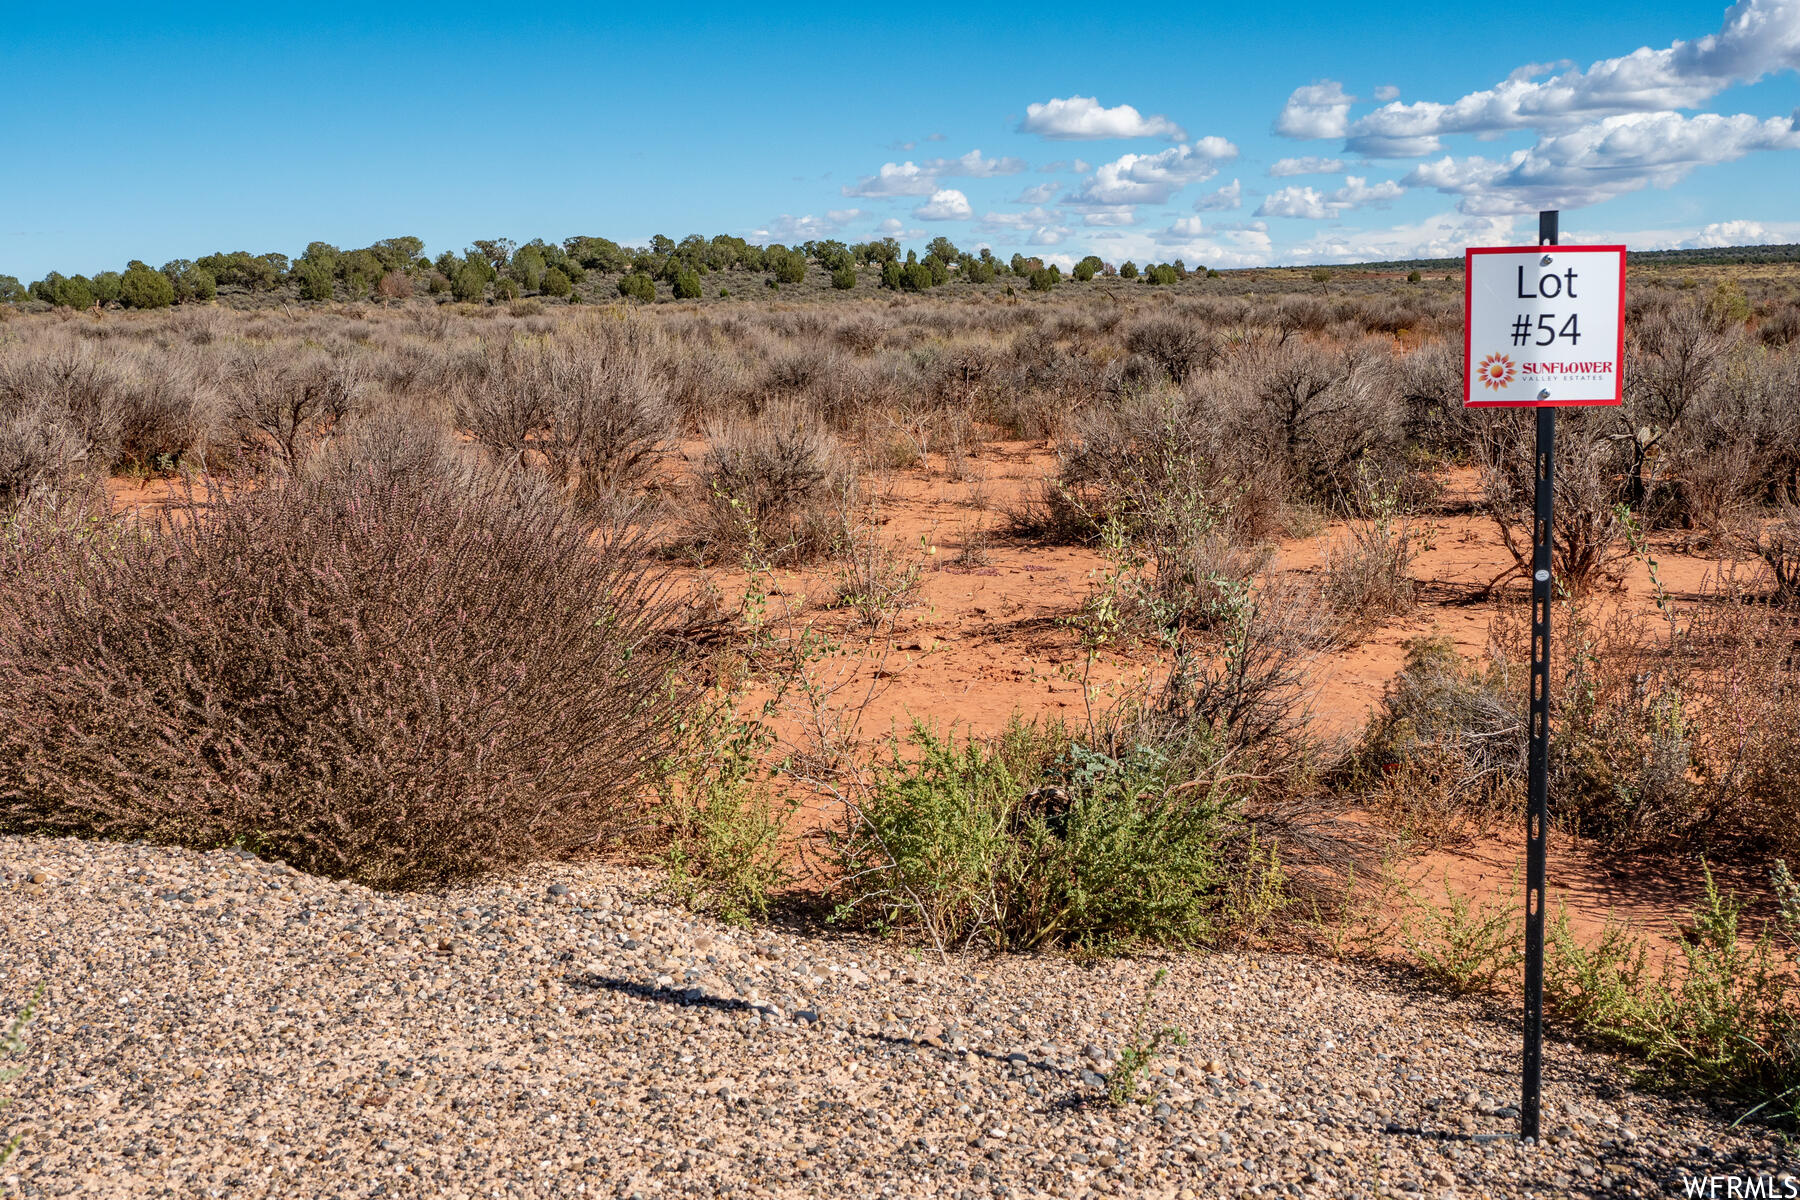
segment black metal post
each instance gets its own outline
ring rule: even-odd
[[[1529,750],[1525,938],[1525,1007],[1522,1075],[1521,1138],[1535,1140],[1540,1138],[1543,974],[1548,796],[1550,608],[1552,593],[1552,537],[1554,478],[1555,407],[1545,406],[1536,409],[1536,443],[1534,461],[1534,498]],[[1558,212],[1553,210],[1539,213],[1539,245],[1558,245]]]

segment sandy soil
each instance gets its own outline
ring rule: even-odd
[[[867,627],[849,610],[829,608],[842,583],[830,565],[773,573],[770,610],[829,627],[846,653],[818,669],[839,705],[863,705],[856,732],[867,743],[918,721],[979,735],[1000,731],[1012,717],[1077,719],[1159,672],[1158,654],[1142,646],[1104,650],[1090,662],[1070,621],[1109,570],[1106,558],[1093,547],[1040,545],[1008,535],[1008,513],[1022,507],[1058,467],[1053,443],[995,441],[953,466],[935,454],[927,467],[878,474],[872,515],[898,563],[920,569],[917,592],[888,628]],[[1475,510],[1478,485],[1472,472],[1458,472],[1446,481],[1447,514],[1420,522],[1414,572],[1420,601],[1411,613],[1373,629],[1359,644],[1325,653],[1314,666],[1314,720],[1319,735],[1342,744],[1355,737],[1404,663],[1406,641],[1425,634],[1447,635],[1469,657],[1480,655],[1501,602],[1485,591],[1511,560],[1492,521]],[[1669,946],[1703,883],[1698,856],[1621,857],[1602,849],[1553,837],[1550,870],[1552,904],[1565,903],[1578,932],[1593,934],[1614,918],[1626,920]],[[1448,884],[1468,896],[1491,896],[1515,890],[1523,859],[1523,832],[1501,831],[1461,848],[1424,855],[1402,868],[1412,886],[1427,892]],[[1297,576],[1317,575],[1346,528],[1335,521],[1280,545],[1275,568]],[[1672,538],[1654,548],[1663,585],[1678,603],[1696,595],[1717,563],[1683,554]],[[145,516],[164,510],[180,495],[175,482],[113,479],[108,490],[115,507]],[[1610,602],[1653,613],[1655,589],[1643,563],[1633,563]],[[708,583],[732,601],[745,589],[744,573],[725,568],[708,573]],[[704,449],[695,443],[677,448],[667,466],[675,477],[693,472]],[[813,807],[800,820],[813,825],[831,818]],[[1753,891],[1758,879],[1731,880]]]

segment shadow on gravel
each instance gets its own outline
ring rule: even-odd
[[[733,1013],[762,1012],[761,1006],[739,999],[712,996],[697,988],[679,988],[650,985],[618,977],[581,973],[565,977],[565,983],[573,989],[591,992],[609,992],[642,1001],[680,1007],[698,1007]],[[912,1048],[922,1052],[931,1052],[947,1059],[963,1053],[999,1064],[1067,1079],[1078,1079],[1078,1073],[1045,1061],[1033,1061],[1022,1055],[1001,1055],[989,1050],[973,1047],[956,1050],[942,1046],[935,1046],[916,1038],[877,1032],[852,1034],[867,1041]],[[1078,1099],[1083,1093],[1072,1093]],[[1054,1101],[1059,1106],[1067,1102]]]

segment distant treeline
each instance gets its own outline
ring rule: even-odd
[[[1628,264],[1636,265],[1696,266],[1707,265],[1740,265],[1795,262],[1800,261],[1800,244],[1782,244],[1648,251],[1627,251]],[[1461,269],[1462,258],[1396,260],[1343,265],[1357,270],[1442,272]]]
[[[429,259],[421,239],[403,235],[350,250],[315,241],[296,259],[280,253],[220,252],[193,260],[177,259],[156,268],[134,259],[123,270],[66,276],[54,271],[29,285],[0,273],[0,303],[40,303],[76,310],[111,305],[145,309],[214,300],[222,290],[310,301],[369,298],[405,299],[421,292],[465,302],[540,296],[576,302],[617,296],[649,302],[661,295],[697,300],[710,286],[727,295],[730,289],[703,281],[723,273],[760,275],[767,289],[804,283],[810,269],[836,289],[853,289],[868,271],[878,287],[919,293],[954,281],[982,284],[1010,278],[1035,291],[1048,291],[1066,278],[1060,267],[1018,253],[1003,261],[987,249],[964,251],[946,237],[933,238],[922,255],[891,238],[849,244],[831,239],[761,246],[731,235],[674,239],[659,234],[644,246],[624,246],[603,237],[577,236],[556,244],[537,239],[519,245],[510,239],[477,240],[462,253],[447,251]],[[1745,264],[1800,261],[1800,244],[1630,253],[1632,263],[1674,265]],[[1217,277],[1219,272],[1183,262],[1115,265],[1089,254],[1066,277],[1082,283],[1101,275],[1165,286],[1199,274]],[[1446,272],[1460,268],[1459,259],[1441,258],[1353,264],[1366,271]]]
[[[313,241],[297,259],[279,253],[221,252],[193,260],[177,259],[155,268],[134,259],[121,271],[68,275],[52,272],[29,285],[0,274],[0,303],[40,303],[75,309],[114,305],[144,309],[214,300],[222,290],[244,293],[278,293],[305,301],[369,298],[403,299],[421,292],[466,302],[540,296],[579,302],[612,294],[644,301],[655,300],[659,284],[677,300],[701,297],[706,277],[728,272],[762,275],[767,288],[803,283],[813,267],[837,289],[855,288],[867,269],[880,287],[917,293],[957,280],[982,284],[1013,276],[1031,290],[1046,291],[1065,279],[1060,267],[1018,253],[1003,261],[986,248],[966,252],[942,235],[928,243],[922,256],[891,238],[851,244],[835,240],[810,240],[792,248],[779,243],[759,245],[731,235],[674,239],[659,235],[646,246],[628,247],[602,237],[578,236],[557,244],[538,239],[520,245],[509,239],[477,240],[462,254],[450,250],[429,259],[421,238],[391,237],[352,251]],[[1118,267],[1090,254],[1069,275],[1082,283],[1102,275],[1170,285],[1204,269],[1177,261],[1140,267],[1130,260]]]

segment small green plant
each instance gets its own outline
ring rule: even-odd
[[[669,840],[661,858],[669,872],[668,890],[689,908],[741,924],[766,913],[773,894],[791,881],[789,826],[795,804],[778,802],[771,794],[759,761],[771,738],[763,722],[740,720],[723,709],[713,728],[705,732],[701,751],[674,782],[670,796]]]
[[[1105,1078],[1108,1103],[1118,1109],[1132,1102],[1143,1102],[1138,1094],[1141,1076],[1168,1046],[1186,1046],[1187,1038],[1184,1031],[1173,1025],[1164,1025],[1151,1030],[1151,1011],[1156,990],[1168,976],[1167,968],[1159,968],[1146,985],[1142,1004],[1134,1022],[1131,1039]]]
[[[35,990],[31,999],[15,1016],[0,1040],[0,1057],[10,1058],[24,1050],[26,1032],[37,1014],[45,993],[45,986],[40,984]],[[0,1165],[7,1164],[22,1144],[23,1134],[17,1133],[0,1148]],[[13,1066],[0,1070],[0,1086],[9,1083],[23,1073],[23,1066]],[[0,1095],[0,1111],[11,1105],[12,1097]]]
[[[1507,901],[1471,900],[1451,887],[1446,876],[1442,906],[1411,893],[1407,895],[1414,908],[1403,924],[1402,944],[1417,965],[1428,977],[1454,994],[1463,995],[1490,990],[1514,973],[1522,960],[1523,919],[1517,907]]]

